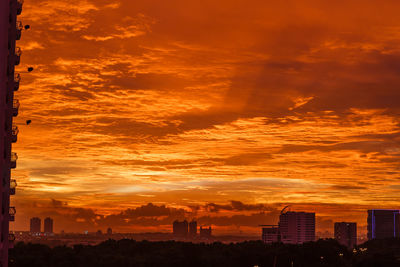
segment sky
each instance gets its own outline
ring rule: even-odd
[[[54,217],[56,231],[95,231],[109,227],[121,232],[170,231],[174,219],[197,219],[201,225],[212,225],[217,234],[260,234],[259,224],[277,223],[280,210],[288,204],[293,211],[316,212],[318,231],[332,231],[334,221],[357,221],[361,235],[365,233],[367,210],[373,208],[399,208],[400,108],[400,23],[398,19],[399,1],[349,1],[183,0],[54,0],[48,1],[26,0],[20,21],[31,26],[18,43],[23,52],[18,70],[23,71],[30,65],[36,70],[23,74],[17,97],[21,103],[20,114],[15,121],[20,128],[18,142],[13,147],[19,157],[13,176],[18,182],[17,193],[11,200],[17,209],[16,221],[10,228],[27,231],[30,217]],[[23,122],[33,120],[28,126]]]

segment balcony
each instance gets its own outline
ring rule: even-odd
[[[16,28],[16,40],[20,40],[23,27],[23,25],[21,21],[17,21]]]
[[[17,153],[13,152],[11,152],[11,161],[10,168],[14,168],[12,169],[16,168],[16,162],[18,158]]]
[[[14,63],[15,65],[19,65],[20,64],[20,60],[22,52],[22,51],[20,47],[16,47],[15,50],[15,59]]]
[[[11,179],[10,182],[10,195],[15,195],[17,184],[16,180],[15,179]]]
[[[19,73],[16,73],[14,76],[14,91],[18,91],[20,83],[21,77]]]
[[[13,124],[12,131],[12,143],[16,143],[17,141],[17,139],[19,131],[18,126],[14,125]]]
[[[9,209],[9,221],[15,221],[16,208],[12,206],[10,206]]]
[[[13,248],[14,247],[15,235],[13,233],[9,233],[8,238],[9,244],[9,248]]]
[[[19,110],[20,104],[18,99],[14,99],[13,102],[13,115],[14,117],[18,116],[18,112]]]
[[[17,15],[20,15],[22,12],[22,8],[24,1],[25,0],[17,0]]]

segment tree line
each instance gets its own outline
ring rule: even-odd
[[[116,241],[110,239],[95,246],[77,245],[72,247],[60,246],[52,248],[45,245],[19,242],[10,250],[9,259],[9,267],[27,266],[34,267],[87,267],[94,266],[98,267],[107,266],[117,267],[124,266],[202,266],[241,266],[289,267],[342,267],[352,266],[357,267],[400,267],[400,239],[375,240],[369,241],[357,247],[353,250],[349,250],[332,239],[321,239],[315,242],[310,242],[299,245],[291,245],[279,243],[271,244],[265,244],[260,241],[250,241],[232,244],[225,244],[217,242],[211,244],[168,241],[162,242],[153,242],[124,239]]]

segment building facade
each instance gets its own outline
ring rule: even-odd
[[[178,238],[182,238],[187,237],[188,233],[188,222],[185,220],[181,222],[177,220],[173,222],[173,233],[174,237]]]
[[[353,222],[336,222],[334,225],[334,234],[335,238],[339,243],[352,249],[353,248],[357,245],[357,224]]]
[[[204,227],[200,226],[200,236],[201,238],[205,238],[207,239],[212,237],[212,230],[211,226],[207,227]]]
[[[37,217],[34,217],[30,219],[30,233],[33,234],[37,234],[41,232],[41,219]]]
[[[301,244],[305,242],[315,241],[315,213],[300,212],[296,212],[288,211],[280,215],[279,226],[279,230],[280,234],[281,242],[291,244]]]
[[[0,160],[0,164],[2,179],[0,185],[1,191],[0,204],[2,208],[2,213],[0,217],[0,266],[8,266],[8,249],[13,246],[14,235],[9,233],[9,220],[14,221],[15,208],[10,206],[10,194],[15,194],[15,187],[16,183],[14,179],[11,179],[11,169],[16,167],[16,163],[17,155],[11,151],[12,143],[17,141],[18,128],[13,123],[13,117],[18,114],[19,103],[14,97],[14,91],[17,91],[19,87],[19,75],[15,73],[15,65],[18,65],[20,61],[21,50],[16,45],[16,40],[19,40],[21,36],[22,24],[17,21],[17,16],[22,12],[22,0],[0,0],[0,115],[0,120],[1,128],[3,132],[0,144],[0,149],[3,155]]]
[[[367,218],[368,226],[368,236],[367,234],[369,240],[374,239],[382,239],[387,238],[400,237],[400,210],[393,210],[376,209],[372,210],[368,210],[368,220]]]
[[[263,227],[262,230],[262,241],[265,243],[271,243],[280,242],[280,236],[279,227],[277,226],[274,226],[270,227]]]
[[[52,234],[53,232],[53,219],[50,218],[50,217],[46,217],[48,218],[45,218],[44,223],[44,233],[48,234]]]
[[[189,236],[192,237],[192,238],[197,236],[197,221],[192,220],[189,224]]]

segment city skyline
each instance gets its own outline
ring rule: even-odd
[[[361,235],[366,235],[368,209],[399,209],[398,163],[400,154],[399,103],[399,46],[397,13],[400,3],[389,1],[385,6],[363,1],[326,3],[315,1],[289,1],[290,5],[268,1],[205,1],[200,5],[190,1],[174,0],[170,4],[154,1],[53,0],[48,2],[26,0],[20,20],[33,28],[18,43],[22,50],[20,72],[31,66],[36,70],[23,75],[18,96],[21,106],[16,122],[20,128],[18,142],[12,147],[19,155],[18,168],[12,173],[17,179],[17,197],[10,202],[18,211],[11,229],[27,230],[31,216],[55,218],[54,231],[79,231],[109,227],[119,232],[169,230],[174,219],[197,218],[200,224],[213,225],[213,233],[260,233],[259,224],[276,224],[280,209],[289,204],[293,209],[316,213],[316,231],[332,230],[335,221],[355,221]],[[23,123],[28,119],[33,120],[29,127]],[[355,17],[352,10],[360,11]]]

